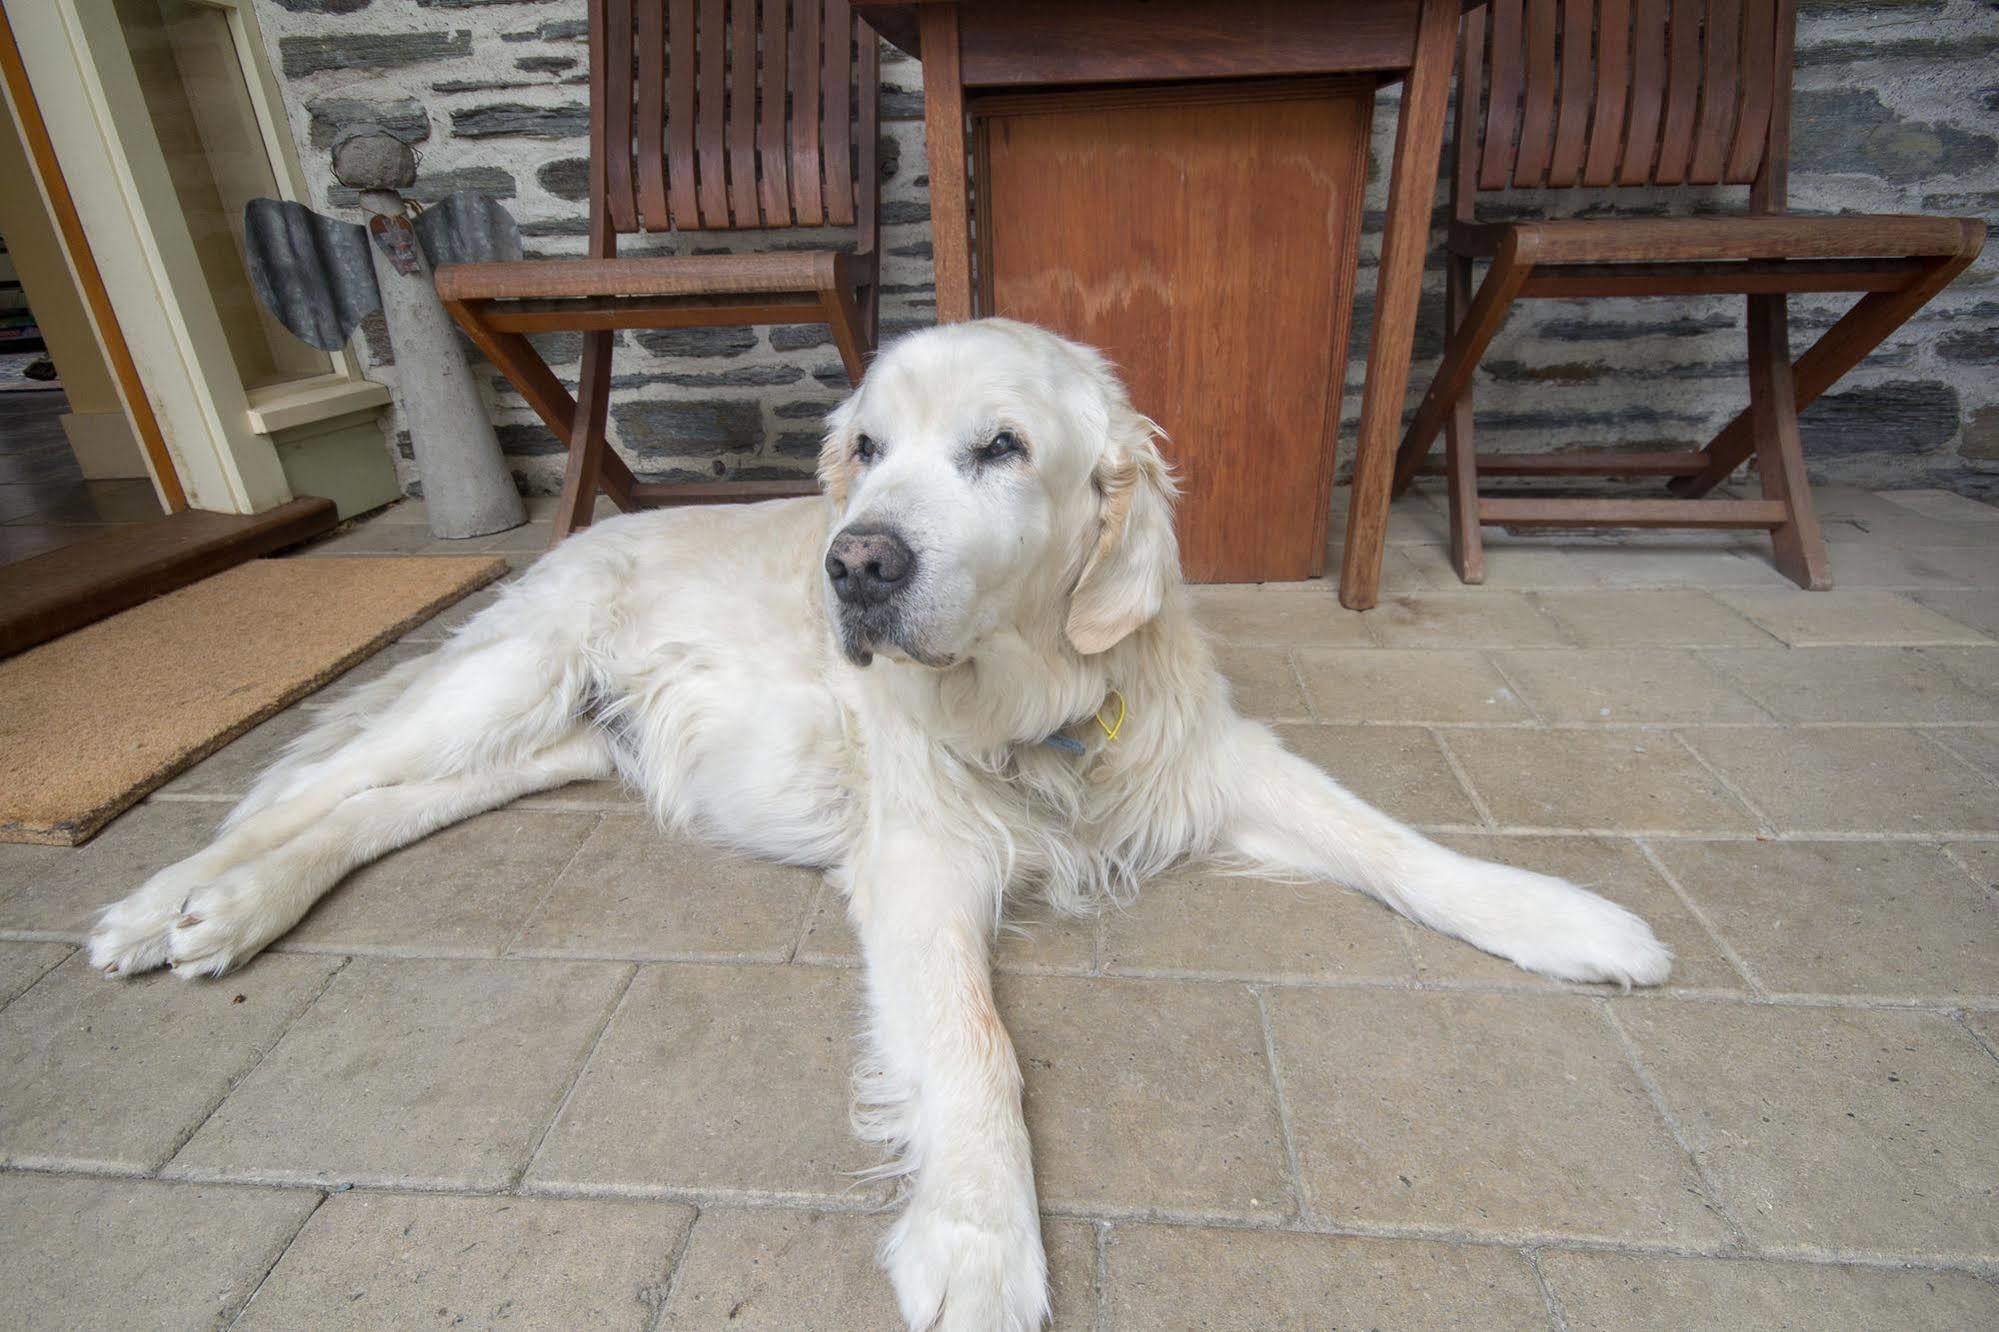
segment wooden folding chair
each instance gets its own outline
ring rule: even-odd
[[[1984,242],[1979,220],[1897,216],[1802,217],[1785,213],[1795,0],[1490,0],[1463,17],[1447,262],[1448,348],[1399,449],[1397,491],[1415,476],[1440,428],[1445,432],[1453,563],[1465,583],[1482,582],[1481,523],[1523,527],[1687,527],[1763,529],[1771,532],[1777,567],[1804,588],[1831,586],[1824,548],[1810,500],[1796,416],[1968,266]],[[1746,297],[1750,405],[1698,451],[1480,455],[1474,449],[1470,385],[1477,364],[1516,299],[1738,293]],[[1748,209],[1743,215],[1478,223],[1475,195],[1502,188],[1748,185]],[[1671,499],[1543,498],[1479,494],[1479,474],[1510,477],[1653,476],[1670,478]],[[1790,292],[1854,292],[1859,301],[1792,365],[1786,299]],[[1754,453],[1761,499],[1700,499]],[[1473,264],[1490,260],[1486,279],[1472,295]]]
[[[600,487],[623,511],[658,504],[723,502],[813,492],[811,482],[646,483],[638,481],[605,441],[613,329],[826,323],[851,383],[859,383],[878,328],[878,40],[840,0],[589,0],[591,142],[589,258],[452,265],[437,270],[437,288],[448,311],[570,449],[554,540],[588,524]],[[803,249],[731,255],[617,257],[620,233],[856,226],[855,252]],[[524,335],[560,329],[584,332],[578,395],[571,397]]]

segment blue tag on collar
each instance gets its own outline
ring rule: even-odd
[[[1082,741],[1060,732],[1047,736],[1041,743],[1077,755],[1081,755],[1087,753],[1087,747]]]

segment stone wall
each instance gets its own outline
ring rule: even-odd
[[[506,202],[532,255],[582,254],[586,213],[587,52],[581,0],[259,0],[259,13],[316,199],[339,207],[353,201],[329,176],[326,150],[343,125],[373,119],[413,138],[423,153],[419,198],[473,186]],[[1999,23],[1988,0],[1801,0],[1791,197],[1797,211],[1941,212],[1994,218],[1999,212]],[[1475,389],[1482,446],[1512,450],[1702,442],[1742,404],[1740,301],[1720,298],[1664,301],[1546,301],[1520,307],[1484,363]],[[617,351],[611,439],[641,474],[662,479],[755,478],[809,472],[821,417],[846,384],[823,328],[625,333]],[[1807,414],[1803,424],[1814,475],[1865,484],[1923,484],[1999,493],[1999,243],[1950,289]],[[885,47],[881,139],[885,336],[934,319],[919,64]],[[1369,328],[1368,300],[1399,89],[1386,89],[1378,110],[1343,436],[1350,451]],[[505,447],[525,488],[546,493],[559,485],[561,446],[491,368],[478,361]],[[841,233],[707,233],[626,242],[625,252],[686,252],[837,243]],[[1426,384],[1441,342],[1439,270],[1433,254],[1411,400]],[[1843,309],[1839,298],[1795,298],[1792,334],[1800,348]],[[378,321],[370,320],[363,349],[370,376],[393,384],[395,369]],[[1573,191],[1535,201],[1565,215],[1606,209],[1609,192]],[[574,380],[577,337],[538,338],[559,373]],[[406,438],[392,419],[387,428],[406,490],[420,489]],[[1740,191],[1695,191],[1694,206],[1727,205]],[[1619,207],[1659,210],[1665,201],[1622,192]]]

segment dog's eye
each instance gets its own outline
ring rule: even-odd
[[[878,450],[877,444],[870,436],[863,434],[858,437],[855,447],[856,456],[863,461],[871,461],[876,457]]]
[[[987,463],[1000,461],[1008,457],[1026,452],[1024,446],[1015,434],[1009,431],[1002,431],[994,436],[990,441],[977,451],[979,461]]]

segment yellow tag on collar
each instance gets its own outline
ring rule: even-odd
[[[1117,699],[1119,706],[1116,720],[1108,724],[1104,723],[1101,706],[1095,716],[1096,722],[1110,741],[1116,742],[1127,715],[1127,702],[1121,692],[1113,689],[1110,694]]]

